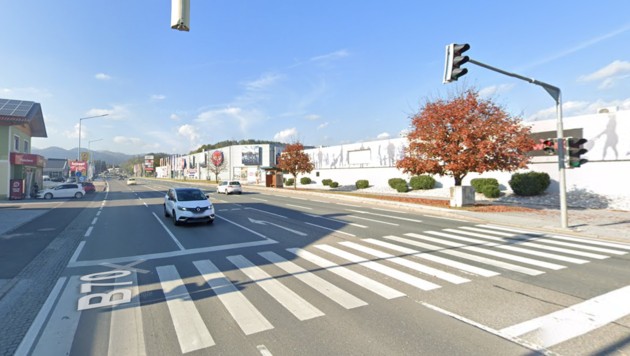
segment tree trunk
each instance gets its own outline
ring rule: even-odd
[[[455,186],[461,186],[462,181],[463,177],[458,176],[454,176],[455,182]]]

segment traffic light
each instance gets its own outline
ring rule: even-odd
[[[567,143],[568,151],[569,161],[568,159],[569,165],[568,163],[569,168],[578,168],[582,165],[588,162],[588,160],[580,157],[584,154],[588,152],[588,150],[582,147],[587,141],[587,139],[581,138],[578,139],[570,137],[566,139]]]
[[[556,150],[555,149],[555,140],[552,138],[547,138],[547,139],[543,141],[543,150],[546,154],[550,155],[554,155]]]
[[[469,57],[462,54],[471,48],[469,44],[453,44],[446,45],[446,51],[445,70],[444,74],[443,83],[449,83],[457,80],[469,71],[465,68],[461,68],[459,67],[469,61]]]

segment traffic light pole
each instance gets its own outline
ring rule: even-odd
[[[562,110],[562,105],[561,90],[557,87],[551,85],[534,79],[525,77],[515,73],[508,72],[472,59],[468,62],[485,68],[508,76],[523,80],[542,87],[552,96],[556,103],[557,121],[558,149],[559,186],[560,209],[561,215],[561,228],[568,228],[568,217],[567,208],[565,162],[565,147],[563,133]]]

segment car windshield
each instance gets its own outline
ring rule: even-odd
[[[207,199],[204,193],[200,190],[180,190],[177,194],[179,202],[180,201],[194,201],[205,200]]]

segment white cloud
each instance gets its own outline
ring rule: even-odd
[[[176,114],[171,114],[169,118],[172,120],[177,121],[181,120],[180,119],[180,117]]]
[[[319,130],[325,128],[329,125],[329,122],[325,122],[323,123],[319,125],[318,125],[317,129]]]
[[[295,140],[297,137],[298,132],[296,128],[289,128],[291,129],[286,129],[279,132],[274,135],[274,140],[279,142],[288,143]]]
[[[260,112],[254,109],[246,110],[240,107],[229,107],[221,109],[206,111],[198,115],[197,119],[195,119],[195,122],[204,124],[204,127],[210,126],[218,129],[227,130],[231,130],[234,128],[238,128],[240,135],[247,135],[250,128],[255,125],[264,120],[264,115]],[[229,123],[229,125],[222,125],[225,123]]]
[[[377,135],[378,140],[379,139],[386,139],[390,138],[390,134],[386,132],[384,132]]]
[[[315,121],[320,119],[321,117],[319,115],[313,114],[309,114],[311,115],[306,115],[304,118],[311,121]]]
[[[94,76],[97,80],[101,80],[106,81],[111,79],[111,76],[107,74],[103,73],[98,73]]]
[[[606,66],[590,74],[579,77],[578,80],[583,82],[602,81],[598,87],[600,89],[608,89],[614,86],[614,85],[618,80],[630,77],[630,62],[626,61],[616,60]]]
[[[151,96],[151,100],[155,101],[159,101],[167,99],[166,98],[166,96],[161,94],[154,94]]]
[[[343,58],[348,57],[350,54],[347,50],[343,49],[337,51],[322,55],[316,56],[311,58],[310,61],[315,62],[326,63]]]
[[[188,124],[184,124],[178,128],[178,135],[184,138],[194,145],[198,144],[200,138],[199,131],[195,126]]]
[[[113,137],[113,142],[119,145],[137,145],[135,146],[142,144],[143,141],[139,138],[135,137],[117,136]]]
[[[87,117],[93,116],[108,115],[103,117],[103,119],[107,119],[120,120],[128,118],[130,114],[128,110],[125,106],[119,105],[113,105],[111,109],[106,109],[94,108],[87,111],[85,115]]]
[[[259,78],[253,81],[245,83],[246,89],[250,91],[258,91],[263,90],[267,88],[272,85],[281,78],[281,75],[274,73],[266,73]]]
[[[514,84],[502,84],[498,85],[495,85],[483,88],[484,89],[479,90],[479,95],[484,98],[491,98],[497,95],[509,92],[514,86]]]

